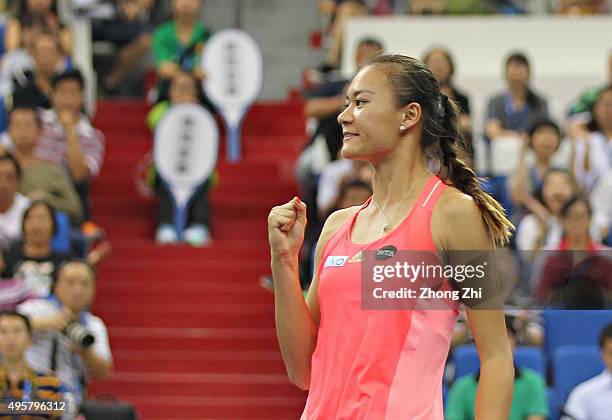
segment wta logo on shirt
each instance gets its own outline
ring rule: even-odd
[[[344,266],[347,261],[349,257],[350,256],[328,256],[325,262],[324,267],[324,268],[331,267],[340,267]]]

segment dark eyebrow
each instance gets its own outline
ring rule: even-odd
[[[373,91],[367,90],[363,89],[365,90],[357,90],[353,92],[353,97],[355,97],[362,93],[366,93],[375,94],[375,92]],[[345,98],[348,99],[349,99],[348,93]]]

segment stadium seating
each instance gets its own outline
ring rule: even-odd
[[[561,402],[565,402],[571,391],[575,386],[600,373],[603,369],[603,364],[601,360],[599,346],[571,346],[562,346],[556,349],[553,356],[553,378],[556,391]]]
[[[553,356],[555,349],[561,346],[568,345],[596,345],[598,340],[599,335],[604,326],[612,321],[612,311],[551,311],[543,312],[545,323],[545,348],[546,358],[550,361]]]
[[[453,352],[453,359],[455,363],[455,379],[459,378],[467,374],[476,372],[479,368],[479,358],[475,346],[471,345],[458,346]],[[542,350],[537,347],[517,347],[514,357],[516,365],[519,367],[528,368],[538,372],[545,377],[546,375],[546,367],[545,358]]]

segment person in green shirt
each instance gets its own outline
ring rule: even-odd
[[[525,368],[519,368],[515,366],[514,392],[509,420],[545,420],[549,414],[545,379],[536,371]],[[450,389],[445,409],[445,420],[472,420],[476,418],[475,408],[476,396],[480,372],[464,376],[456,381]],[[508,336],[512,350],[516,348],[514,327],[507,323]]]
[[[172,0],[172,20],[157,27],[153,35],[153,55],[158,75],[163,81],[169,81],[180,70],[192,73],[198,80],[202,80],[205,76],[199,65],[200,57],[205,43],[211,34],[199,20],[202,0]]]

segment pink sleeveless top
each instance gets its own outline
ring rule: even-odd
[[[319,280],[318,293],[321,315],[317,344],[312,357],[310,391],[301,420],[340,419],[396,420],[409,419],[443,420],[442,377],[452,332],[458,315],[459,303],[448,303],[448,309],[424,310],[361,310],[361,264],[350,261],[351,257],[365,250],[377,250],[390,244],[401,250],[437,251],[430,232],[432,211],[439,197],[447,186],[433,175],[419,195],[411,211],[398,227],[388,234],[368,244],[356,244],[351,241],[351,230],[359,212],[369,205],[371,199],[329,239],[323,250],[322,260],[318,270]],[[334,261],[335,256],[345,264],[325,264],[327,260]]]

